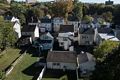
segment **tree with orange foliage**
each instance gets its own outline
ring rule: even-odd
[[[64,17],[66,20],[68,16],[68,13],[72,11],[73,7],[73,1],[71,0],[55,0],[55,2],[53,4],[53,8],[52,9],[53,13],[55,16]]]

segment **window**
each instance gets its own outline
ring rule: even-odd
[[[61,64],[59,63],[53,63],[54,66],[59,66]]]
[[[87,39],[89,37],[87,36],[82,36],[82,39]]]
[[[67,41],[67,38],[63,38],[63,41]]]
[[[56,63],[53,63],[53,65],[56,65]]]
[[[62,45],[63,45],[63,42],[59,43]]]

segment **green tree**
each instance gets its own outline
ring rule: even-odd
[[[93,73],[93,74],[90,79],[91,80],[120,80],[120,75],[119,77],[120,73],[120,45],[119,47],[115,49],[110,53],[112,54],[107,55],[103,62],[98,62],[96,65],[96,69]],[[112,46],[111,44],[109,47]]]
[[[83,6],[82,3],[78,3],[74,4],[73,12],[76,17],[80,20],[82,20],[83,15],[83,11],[81,10],[83,10]]]
[[[0,28],[0,49],[4,49],[3,50],[7,47],[12,47],[16,41],[16,37],[14,31],[13,30],[13,26],[11,22],[9,21],[4,21],[3,17],[1,15],[0,20],[0,25],[1,23]]]
[[[45,15],[43,10],[41,10],[43,9],[39,7],[36,7],[32,8],[32,9],[34,13],[39,19],[43,17],[45,16],[43,15]]]
[[[89,24],[90,23],[92,23],[93,19],[91,16],[86,15],[83,17],[83,21]]]
[[[97,60],[104,61],[104,60],[108,54],[112,53],[112,51],[116,49],[117,47],[118,49],[119,43],[120,42],[116,42],[107,40],[108,41],[103,41],[94,51],[94,56],[95,56]]]
[[[113,16],[114,14],[114,16],[113,20],[115,25],[120,25],[120,14],[119,16],[120,12],[120,5],[116,5],[114,11]]]
[[[73,6],[73,1],[71,0],[57,0],[59,1],[56,0],[55,4],[54,2],[53,4],[52,11],[55,16],[57,16],[64,17],[66,20],[67,21],[69,11],[70,12],[72,12]]]
[[[11,7],[10,8],[13,15],[14,16],[18,17],[20,20],[21,25],[22,24],[25,23],[25,16],[27,8],[27,6],[21,4],[15,3],[11,4]]]
[[[111,12],[107,12],[102,14],[102,18],[107,22],[112,22],[113,17]]]

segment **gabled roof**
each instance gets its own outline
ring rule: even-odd
[[[55,38],[48,32],[43,32],[45,33],[40,33],[40,36],[45,35],[50,37],[51,38]]]
[[[76,52],[72,51],[50,51],[49,53],[48,51],[47,62],[57,62],[70,63],[76,63],[77,62],[76,57],[77,59]]]
[[[27,25],[23,27],[21,31],[24,32],[34,32],[36,27],[36,25],[31,25],[27,26]]]
[[[79,64],[85,63],[89,61],[95,61],[95,59],[92,54],[85,52],[81,52],[78,56],[78,60]]]
[[[79,33],[82,34],[95,34],[95,32],[93,28],[79,28]]]
[[[98,29],[98,33],[109,33],[107,34],[112,33],[113,33],[113,32],[112,28],[105,28],[107,27],[103,28],[105,27],[101,27],[99,28]]]
[[[63,33],[70,32],[74,32],[74,25],[60,25],[60,31],[58,32]]]
[[[41,21],[40,19],[41,23],[51,23],[53,21],[50,19],[41,19]]]
[[[17,44],[22,45],[30,44],[30,36],[22,36],[17,40]]]
[[[99,35],[102,39],[107,40],[116,41],[120,41],[118,38],[113,35],[103,33],[99,33]]]

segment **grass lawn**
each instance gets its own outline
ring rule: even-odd
[[[22,59],[15,67],[11,73],[7,76],[5,80],[32,80],[34,76],[38,73],[39,73],[40,70],[35,67],[34,65],[35,61],[36,63],[37,57],[32,57],[32,55],[30,54],[26,54]]]
[[[61,79],[49,78],[44,78],[41,80],[59,80]]]
[[[14,49],[10,48],[5,51],[4,52],[3,50],[4,54],[0,56],[0,70],[3,70],[7,68],[16,58],[20,56],[19,52],[21,51],[18,49]]]

